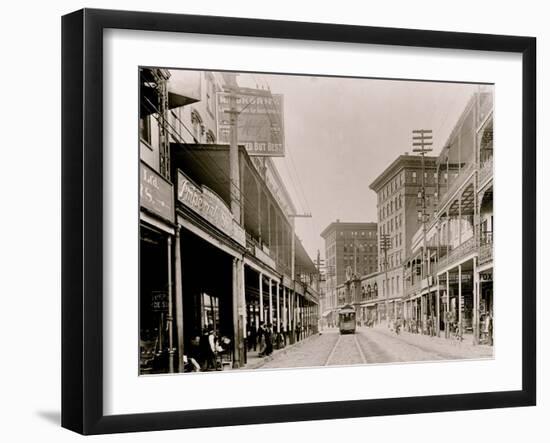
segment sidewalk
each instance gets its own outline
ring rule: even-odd
[[[417,347],[435,351],[441,354],[447,355],[452,358],[490,358],[494,357],[494,347],[483,344],[475,345],[472,343],[473,339],[473,334],[465,335],[463,340],[459,341],[453,338],[445,338],[443,335],[439,337],[401,331],[398,336],[394,330],[382,325],[378,325],[372,328],[360,328],[366,331],[370,330],[376,333],[384,334],[385,336],[396,338]]]
[[[273,350],[273,353],[269,356],[261,357],[258,355],[259,351],[252,350],[247,352],[247,362],[245,366],[238,369],[243,370],[259,369],[268,362],[272,361],[276,356],[281,356],[285,354],[290,350],[298,347],[307,342],[312,338],[319,334],[313,334],[293,344],[288,344],[282,349]]]

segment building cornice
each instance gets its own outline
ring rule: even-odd
[[[406,154],[398,156],[369,186],[370,189],[378,193],[382,187],[398,173],[403,169],[420,167],[422,160],[420,155],[410,155]],[[437,156],[425,156],[425,167],[429,168],[431,167],[435,168]]]

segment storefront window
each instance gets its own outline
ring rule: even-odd
[[[144,141],[150,145],[151,143],[151,125],[150,118],[151,117],[147,116],[143,118],[142,117],[139,121],[140,125],[140,138]]]
[[[219,298],[206,293],[202,293],[201,302],[201,326],[203,329],[212,326],[216,334],[219,330],[220,321],[219,308]]]

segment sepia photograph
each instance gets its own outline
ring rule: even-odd
[[[139,67],[139,375],[287,369],[338,366],[494,359],[496,313],[493,289],[493,84],[405,79],[341,77],[304,74],[215,71],[150,67]]]

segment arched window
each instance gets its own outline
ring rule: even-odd
[[[214,131],[208,130],[206,132],[206,143],[211,144],[215,144],[216,142],[216,138],[213,132]]]
[[[196,141],[200,142],[203,135],[204,135],[205,129],[202,118],[197,110],[193,109],[191,112],[191,122],[193,135]]]

